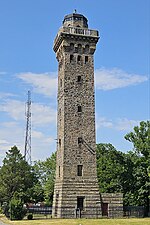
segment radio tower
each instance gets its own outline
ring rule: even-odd
[[[25,113],[26,119],[26,128],[25,143],[25,147],[24,156],[26,161],[31,165],[31,93],[32,92],[28,91],[28,99],[26,105]]]

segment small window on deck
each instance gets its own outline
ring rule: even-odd
[[[85,48],[84,52],[85,50],[85,53],[89,53],[89,45],[86,45]]]
[[[88,56],[85,56],[85,65],[88,61]]]
[[[70,50],[74,50],[74,44],[72,43],[70,43]]]
[[[81,62],[81,55],[78,55],[77,60],[79,62]]]
[[[74,56],[72,55],[70,55],[70,62],[73,62]]]

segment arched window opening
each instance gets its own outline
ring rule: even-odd
[[[89,45],[86,45],[85,48],[85,53],[89,53]]]
[[[72,43],[70,43],[70,50],[74,50],[74,44]]]
[[[85,56],[85,64],[88,63],[88,56]]]
[[[70,63],[73,62],[74,58],[74,55],[70,55]]]
[[[78,55],[77,60],[79,62],[81,62],[81,55]]]

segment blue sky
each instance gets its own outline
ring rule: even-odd
[[[132,145],[124,139],[124,135],[132,130],[134,126],[139,124],[139,121],[150,119],[150,107],[149,103],[150,93],[150,85],[149,81],[150,67],[150,0],[78,0],[59,0],[55,1],[45,0],[0,0],[0,109],[0,164],[5,156],[5,152],[13,145],[17,145],[24,155],[25,124],[26,126],[25,113],[25,103],[27,99],[27,91],[31,89],[32,97],[32,160],[43,159],[50,156],[56,149],[56,140],[57,136],[56,131],[57,89],[57,63],[53,49],[53,42],[59,28],[61,27],[64,16],[71,13],[76,9],[78,13],[82,14],[88,18],[89,28],[99,30],[100,37],[95,54],[95,81],[96,109],[96,131],[97,143],[112,143],[118,150],[125,151],[132,149]]]

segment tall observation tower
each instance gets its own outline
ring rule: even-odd
[[[88,19],[82,15],[75,13],[65,16],[62,27],[59,30],[54,42],[54,49],[58,63],[58,107],[57,128],[58,134],[56,177],[54,192],[53,209],[53,217],[64,218],[72,218],[80,216],[88,218],[95,218],[100,216],[101,212],[101,208],[99,191],[97,179],[96,166],[96,160],[95,119],[95,110],[94,87],[94,54],[99,37],[98,31],[94,30],[88,29]]]

